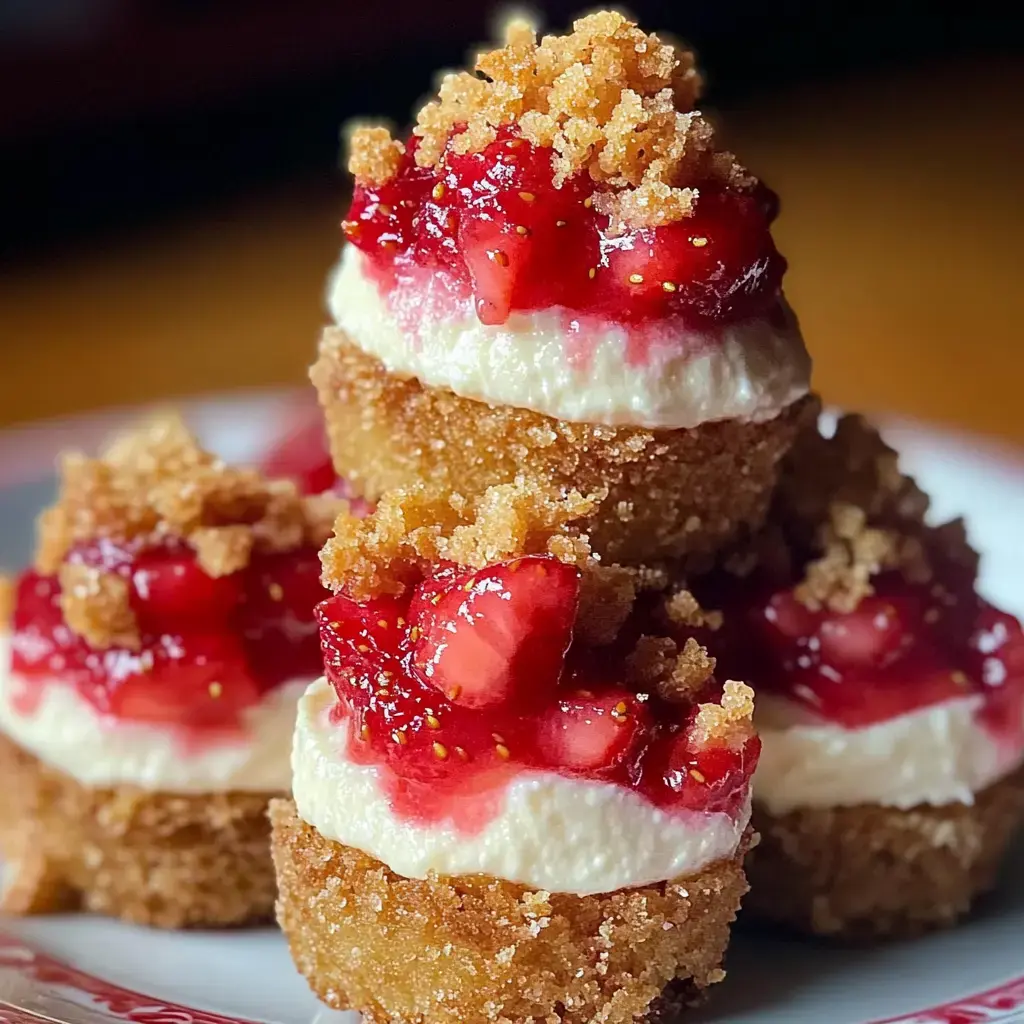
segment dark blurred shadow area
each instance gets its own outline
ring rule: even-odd
[[[457,64],[472,45],[488,37],[506,5],[472,0],[133,0],[0,0],[0,257],[23,259],[142,223],[148,223],[284,181],[308,181],[311,188],[330,177],[337,160],[339,123],[357,113],[406,120],[415,101],[428,90],[436,67]],[[957,89],[956,60],[967,55],[1003,57],[1022,45],[1011,7],[987,1],[954,7],[932,2],[790,3],[703,0],[681,3],[636,0],[629,8],[648,26],[682,35],[698,48],[710,82],[711,105],[742,104],[770,90],[887,67],[949,60],[948,89]],[[581,4],[547,0],[531,5],[542,25],[560,29]]]

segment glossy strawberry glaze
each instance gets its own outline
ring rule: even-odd
[[[757,690],[780,694],[823,719],[851,729],[868,726],[942,702],[977,694],[983,701],[979,716],[995,736],[1024,750],[1024,634],[1016,618],[994,608],[975,595],[971,581],[948,579],[945,583],[910,584],[898,573],[886,573],[875,579],[875,594],[862,600],[853,612],[811,611],[795,599],[792,589],[748,580],[713,586],[703,599],[724,612],[723,628],[699,637],[718,658],[718,671],[725,678],[742,678]]]
[[[695,707],[670,704],[624,687],[622,650],[585,651],[571,641],[579,588],[578,571],[547,556],[531,556],[475,572],[447,565],[403,595],[358,603],[341,594],[318,607],[327,676],[340,698],[331,715],[335,726],[348,730],[347,757],[357,763],[376,766],[394,813],[414,822],[454,821],[461,830],[472,833],[495,813],[506,785],[524,772],[540,770],[623,786],[667,811],[739,811],[761,747],[755,737],[737,749],[697,744],[691,729]],[[702,699],[716,700],[719,694],[713,683]],[[639,623],[625,631],[636,637]]]
[[[671,319],[683,326],[706,328],[768,314],[778,307],[785,262],[771,241],[770,224],[777,211],[777,197],[764,187],[745,192],[711,183],[701,187],[695,215],[669,225],[611,233],[608,217],[597,212],[592,201],[598,188],[586,173],[575,174],[558,189],[553,186],[550,149],[537,147],[519,137],[516,127],[505,127],[494,142],[478,154],[458,155],[449,149],[439,169],[418,167],[413,159],[418,140],[411,138],[397,176],[381,187],[357,187],[344,228],[347,238],[364,253],[382,294],[390,297],[394,311],[408,313],[413,333],[416,318],[460,311],[469,303],[484,324],[503,324],[511,313],[559,308],[565,312],[567,331],[589,320],[635,326]],[[430,292],[430,309],[415,299]]]
[[[138,550],[101,540],[72,550],[67,560],[98,566],[122,576],[130,583],[132,605],[143,637],[139,650],[115,646],[97,651],[66,627],[60,605],[60,587],[56,578],[28,571],[19,580],[12,626],[12,669],[22,689],[18,697],[19,710],[30,714],[45,685],[71,685],[102,715],[119,719],[163,724],[197,734],[235,729],[241,712],[260,701],[263,694],[287,680],[316,677],[322,671],[313,606],[326,595],[319,581],[320,566],[317,552],[311,548],[285,554],[255,555],[246,570],[213,580],[199,568],[190,549],[177,541]]]

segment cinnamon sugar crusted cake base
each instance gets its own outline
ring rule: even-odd
[[[911,936],[932,929],[951,926],[970,910],[976,898],[992,887],[1009,842],[1024,819],[1024,769],[979,793],[974,805],[921,806],[907,811],[874,805],[825,809],[802,809],[774,817],[755,804],[753,823],[762,840],[746,861],[752,891],[743,906],[751,916],[837,939],[862,940]]]
[[[329,841],[298,817],[292,801],[274,800],[271,805],[273,848],[280,890],[276,913],[297,965],[315,993],[332,1008],[360,1010],[374,1024],[397,1022],[559,1021],[570,1024],[599,1020],[614,1024],[643,1020],[669,1020],[725,975],[721,964],[731,925],[746,887],[742,866],[743,850],[692,878],[604,895],[583,897],[540,892],[485,876],[415,880],[403,878],[363,852]]]
[[[128,786],[94,790],[43,764],[4,736],[0,741],[0,851],[6,862],[2,911],[19,914],[86,910],[161,928],[240,925],[264,922],[271,919],[276,888],[268,847],[269,831],[266,810],[271,794],[225,793],[182,796],[165,793],[150,793]]]
[[[388,490],[426,480],[472,498],[493,484],[508,483],[520,475],[544,488],[573,488],[602,496],[598,508],[582,527],[590,532],[592,545],[606,560],[633,563],[711,554],[746,529],[758,526],[765,516],[778,475],[779,464],[801,426],[815,419],[817,399],[802,399],[767,424],[724,421],[689,430],[660,430],[571,423],[509,406],[492,406],[389,374],[381,362],[363,352],[339,329],[326,329],[321,340],[319,360],[310,372],[325,412],[335,469],[372,501]]]

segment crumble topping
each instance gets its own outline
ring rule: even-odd
[[[97,649],[119,646],[138,651],[142,639],[130,602],[130,585],[126,579],[117,574],[79,563],[65,563],[58,569],[61,588],[60,604],[65,621],[71,630]]]
[[[349,134],[349,157],[348,168],[358,181],[376,185],[383,184],[396,174],[401,158],[405,151],[403,143],[392,138],[388,129],[382,126],[355,126]]]
[[[636,686],[653,690],[661,699],[674,703],[691,703],[710,680],[714,672],[716,661],[694,638],[688,638],[680,652],[676,642],[669,637],[641,636],[626,662],[627,679]]]
[[[724,685],[721,703],[704,703],[699,705],[693,727],[693,731],[698,743],[718,743],[734,748],[741,746],[755,734],[752,719],[754,704],[754,691],[743,682],[727,681]]]
[[[173,536],[186,542],[195,552],[198,565],[210,577],[226,576],[247,566],[253,552],[286,552],[305,545],[318,546],[329,536],[332,520],[347,503],[330,497],[304,498],[291,481],[267,481],[255,470],[229,466],[203,448],[176,415],[163,415],[120,437],[97,459],[73,452],[61,459],[59,500],[40,516],[36,568],[41,573],[60,576],[62,609],[69,627],[95,647],[120,646],[138,648],[139,632],[129,601],[129,584],[117,574],[66,560],[75,545],[100,538],[158,543]]]
[[[692,593],[686,590],[678,590],[667,597],[665,601],[665,610],[669,621],[679,626],[698,629],[703,628],[718,630],[722,624],[722,613],[717,611],[708,611],[702,608]]]
[[[605,188],[594,194],[595,207],[611,217],[613,227],[660,225],[691,215],[699,195],[698,184],[712,180],[747,189],[757,182],[730,153],[716,149],[713,126],[694,107],[702,87],[693,53],[644,32],[620,13],[605,10],[577,19],[570,34],[538,37],[533,26],[516,19],[507,27],[504,46],[478,55],[474,70],[447,74],[442,78],[437,97],[420,110],[413,132],[420,140],[414,159],[422,167],[441,165],[449,143],[456,153],[479,152],[495,140],[498,126],[515,124],[528,142],[553,149],[553,183],[559,188],[570,175],[583,171]],[[384,128],[357,128],[352,137],[349,169],[360,183],[380,185],[389,179],[403,150]]]
[[[526,554],[550,553],[565,562],[584,567],[591,555],[586,536],[574,532],[572,525],[592,512],[598,498],[573,491],[560,498],[519,479],[516,483],[492,486],[474,500],[422,484],[384,494],[372,515],[363,519],[343,512],[334,525],[334,535],[322,549],[323,584],[336,592],[343,589],[356,600],[365,600],[381,594],[400,593],[437,562],[448,560],[478,568]]]
[[[861,599],[873,593],[871,578],[882,571],[899,570],[909,582],[927,582],[940,562],[954,562],[975,572],[978,557],[970,548],[960,519],[935,529],[924,522],[930,500],[912,478],[900,472],[897,454],[862,416],[843,416],[831,438],[823,437],[815,427],[801,435],[788,456],[773,516],[776,524],[762,538],[758,558],[781,557],[770,554],[771,542],[805,547],[818,553],[806,566],[805,576],[796,589],[797,598],[813,611],[825,607],[842,613],[854,610]]]

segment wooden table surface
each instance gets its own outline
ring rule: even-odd
[[[1018,104],[1024,92],[1024,70],[1007,65],[933,69],[779,97],[728,117],[728,141],[783,195],[784,211],[776,235],[790,262],[788,291],[816,361],[817,386],[827,399],[849,408],[902,413],[984,432],[1024,446],[1024,286],[1020,272],[1024,216],[1020,172],[1024,159]],[[344,195],[341,182],[335,187],[297,184],[280,194],[238,203],[42,266],[8,271],[0,282],[0,423],[198,392],[302,380],[322,320],[322,282],[337,250]]]

